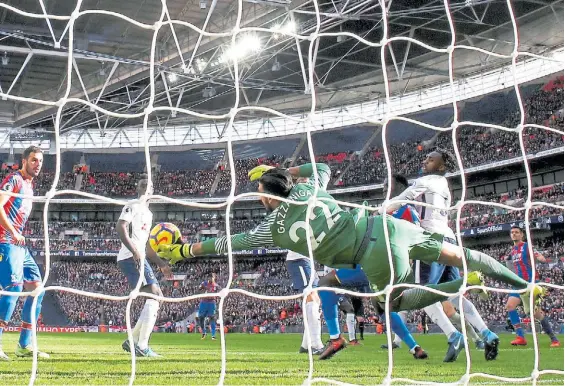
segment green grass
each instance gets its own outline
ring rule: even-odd
[[[131,368],[130,357],[120,349],[125,334],[40,334],[40,347],[51,354],[51,359],[40,361],[36,385],[118,384],[127,384]],[[297,353],[301,338],[296,334],[276,335],[257,335],[231,334],[226,337],[228,354],[225,384],[302,384],[308,373],[308,357]],[[167,358],[158,360],[141,359],[137,361],[136,384],[173,385],[181,384],[186,385],[217,384],[220,374],[221,357],[220,341],[200,340],[199,335],[154,334],[151,341],[152,348]],[[386,374],[388,363],[387,351],[380,349],[380,345],[386,341],[386,336],[367,336],[362,346],[349,347],[328,361],[314,361],[314,377],[323,377],[351,383],[364,384],[379,384]],[[461,355],[456,363],[444,364],[442,360],[446,349],[445,337],[438,335],[417,336],[417,340],[429,352],[430,360],[416,361],[405,349],[395,350],[393,376],[439,382],[457,381],[465,371],[465,355]],[[510,377],[527,377],[532,373],[534,357],[533,344],[530,336],[529,346],[516,348],[509,345],[512,335],[503,335],[499,357],[496,361],[486,362],[482,352],[472,349],[472,372],[480,372]],[[7,333],[3,339],[3,348],[12,358],[12,362],[0,362],[0,385],[24,385],[28,383],[31,369],[31,359],[17,359],[13,354],[18,335]],[[550,349],[548,337],[540,335],[540,370],[547,369],[564,370],[564,348]],[[542,384],[564,384],[562,375],[545,375],[540,378]],[[472,383],[496,384],[493,380],[482,378],[473,378]]]

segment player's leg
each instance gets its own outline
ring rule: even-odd
[[[19,253],[19,249],[12,245],[4,243],[0,243],[0,286],[4,291],[13,292],[21,292],[23,288],[23,263],[24,257],[23,253]],[[2,339],[3,331],[10,321],[16,306],[18,300],[18,296],[0,295],[0,360],[9,360],[9,358],[2,349]]]
[[[201,301],[199,305],[198,314],[198,319],[201,335],[201,339],[205,339],[207,335],[206,323],[206,319],[208,316],[208,306],[209,302]]]
[[[446,314],[450,320],[457,329],[462,332],[462,318],[454,304],[458,301],[456,297],[453,305],[450,301],[446,301],[442,302],[442,305]],[[466,330],[468,338],[472,340],[475,344],[476,349],[484,350],[484,343],[481,337],[479,336],[466,317],[465,322]]]
[[[315,354],[319,354],[324,346],[321,338],[320,298],[316,292],[311,292],[306,299],[306,321],[310,334],[311,345]],[[293,284],[294,291],[302,291],[308,286],[312,273],[309,259],[300,259],[296,260],[290,260],[285,263]],[[308,338],[304,330],[301,346],[298,353],[308,353]],[[316,279],[313,285],[318,285]]]
[[[153,352],[149,347],[148,342],[156,322],[159,308],[159,301],[150,298],[147,298],[135,326],[132,331],[135,348],[134,349],[137,356],[159,357],[159,355]],[[158,296],[163,296],[157,280],[147,260],[145,260],[143,270],[142,285],[139,292],[151,293]],[[139,269],[133,258],[118,260],[118,266],[122,272],[126,277],[130,289],[134,289],[137,285],[139,280]],[[128,339],[122,343],[122,348],[129,353],[131,350]]]
[[[341,296],[338,303],[339,309],[346,314],[346,324],[348,332],[349,343],[353,345],[358,344],[355,334],[355,313],[353,305],[350,300],[348,296]]]
[[[351,302],[353,306],[354,310],[355,320],[355,330],[357,330],[357,327],[364,323],[364,312],[363,299],[360,297],[354,296],[352,297],[351,298]],[[363,326],[363,331],[361,331],[361,327],[359,330],[360,338],[360,340],[363,340],[364,328],[364,324]]]
[[[524,335],[524,330],[521,324],[521,320],[517,311],[517,308],[521,301],[519,293],[511,293],[507,299],[506,308],[509,318],[511,322],[514,327],[516,334],[516,338],[510,343],[513,345],[528,345]]]
[[[18,346],[16,350],[16,355],[20,357],[33,357],[32,336],[32,322],[37,320],[41,310],[44,291],[41,291],[37,296],[35,312],[32,312],[34,296],[27,297],[22,310],[22,320],[20,336]],[[41,284],[41,275],[38,267],[26,248],[18,247],[24,249],[24,265],[23,269],[24,281],[24,287],[25,291],[35,291]],[[38,351],[38,356],[42,358],[49,358],[49,354]]]
[[[211,334],[211,338],[212,340],[216,340],[217,319],[216,316],[216,306],[215,302],[209,304],[209,315],[210,313],[209,320]]]
[[[320,290],[318,292],[321,302],[322,312],[324,316],[330,337],[330,341],[325,347],[319,358],[323,360],[331,358],[336,353],[346,347],[346,343],[344,338],[341,335],[338,318],[338,295],[332,291],[326,291]]]
[[[551,347],[559,347],[560,343],[555,334],[551,325],[549,317],[545,315],[543,311],[539,308],[537,308],[534,313],[535,319],[539,321],[543,331],[550,337],[551,341]]]

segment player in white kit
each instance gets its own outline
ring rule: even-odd
[[[313,286],[317,286],[317,276],[315,272],[312,272],[309,258],[292,251],[288,251],[286,259],[286,266],[293,283],[293,289],[296,291],[303,291],[308,285],[312,274],[315,275]],[[312,351],[314,355],[318,355],[322,353],[324,346],[321,337],[320,300],[316,292],[313,292],[306,297],[306,308],[305,312],[311,339]],[[308,347],[306,330],[303,335],[303,338],[299,353],[308,353]]]
[[[139,278],[139,265],[145,254],[142,282],[140,291],[162,296],[162,292],[154,273],[149,263],[148,259],[157,265],[167,278],[172,277],[172,272],[167,262],[159,258],[149,246],[148,242],[153,219],[153,214],[149,209],[146,201],[143,196],[147,190],[148,179],[141,179],[136,186],[139,199],[125,205],[116,226],[116,230],[122,243],[117,259],[118,266],[125,276],[131,289],[136,288]],[[132,331],[135,351],[136,356],[145,357],[161,357],[149,348],[149,339],[155,325],[159,308],[159,301],[147,298],[136,324]],[[131,352],[130,341],[126,338],[121,347],[127,352]],[[152,194],[152,188],[147,193]]]
[[[423,163],[423,170],[426,175],[419,178],[409,187],[390,201],[404,200],[417,201],[433,205],[435,207],[418,206],[422,227],[428,231],[444,235],[444,241],[451,244],[457,245],[455,235],[448,225],[448,209],[451,205],[451,194],[447,180],[444,176],[447,170],[446,164],[449,158],[446,152],[440,151],[434,151],[427,155]],[[449,346],[448,351],[444,359],[445,362],[451,362],[456,360],[460,352],[464,347],[464,337],[454,326],[444,311],[442,304],[438,302],[423,309],[429,317],[440,327],[448,338]],[[486,360],[494,360],[498,353],[498,337],[489,330],[472,303],[463,296],[464,312],[470,324],[480,332],[484,345]],[[417,261],[415,272],[420,274],[415,279],[422,284],[433,284],[460,279],[460,274],[458,268],[435,263],[428,266]],[[394,203],[386,208],[390,211],[399,208],[403,203]],[[459,302],[459,297],[455,296],[448,301],[458,308]],[[445,307],[452,307],[447,303]]]

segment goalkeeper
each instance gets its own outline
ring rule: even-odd
[[[352,214],[343,210],[325,190],[332,174],[328,165],[317,163],[284,169],[261,165],[249,171],[250,180],[259,182],[258,192],[304,203],[315,195],[314,166],[318,173],[316,201],[308,221],[306,217],[307,206],[284,202],[276,198],[261,196],[260,200],[269,213],[262,222],[253,230],[231,236],[232,249],[236,251],[275,245],[305,255],[309,255],[306,238],[309,229],[314,259],[323,265],[338,268],[352,268],[359,263],[375,291],[382,291],[391,282],[391,269],[383,224],[387,226],[389,236],[393,278],[392,284],[414,283],[409,259],[419,260],[429,263],[436,262],[449,266],[462,267],[464,257],[470,270],[480,271],[486,275],[521,289],[526,289],[529,284],[493,258],[481,252],[465,248],[462,256],[460,248],[443,242],[443,235],[429,232],[411,223],[388,216],[363,217],[354,221]],[[219,255],[227,253],[227,235],[199,243],[176,245],[160,245],[159,256],[169,260],[173,264],[184,259],[204,255]],[[420,309],[436,302],[446,300],[447,296],[440,295],[421,288],[396,288],[391,292],[390,311]],[[463,282],[463,278],[453,281],[425,287],[456,294]],[[479,272],[470,272],[467,279],[469,285],[483,285]],[[306,183],[293,184],[293,177],[310,177]],[[384,311],[384,295],[378,298],[378,306]],[[537,299],[542,293],[541,287],[536,287],[534,293]]]

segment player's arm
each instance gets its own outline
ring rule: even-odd
[[[288,172],[295,178],[309,178],[308,184],[315,185],[314,170],[314,166],[318,174],[318,186],[325,190],[331,178],[331,170],[328,165],[321,163],[310,163],[299,166],[288,168]],[[266,165],[258,165],[248,172],[248,174],[250,181],[255,181],[261,178],[262,175],[267,171],[273,168],[273,167]]]
[[[116,231],[118,234],[120,240],[127,249],[132,253],[134,260],[139,261],[141,258],[140,253],[131,239],[129,233],[129,227],[133,219],[132,207],[130,205],[126,205],[122,210],[122,212],[117,222],[116,227]]]
[[[547,260],[540,252],[535,249],[533,249],[533,255],[536,261],[543,263],[546,263],[547,261]],[[529,254],[529,249],[527,245],[524,246],[527,248]]]
[[[6,194],[0,194],[0,226],[4,229],[8,231],[13,237],[16,244],[21,245],[25,245],[25,240],[24,236],[17,231],[9,220],[5,211],[3,208],[11,197]],[[17,181],[12,177],[2,185],[1,190],[6,192],[19,193]]]
[[[314,166],[318,174],[318,186],[322,189],[326,189],[329,182],[331,178],[331,170],[329,166],[325,164],[321,163],[309,163],[299,166],[292,167],[288,169],[289,173],[294,177],[300,178],[301,177],[309,178],[309,183],[313,185],[315,184],[314,171]]]
[[[403,200],[414,201],[428,190],[428,180],[425,178],[418,178],[414,184],[405,189],[402,193],[397,196],[390,199],[387,207],[387,211],[394,211],[400,208],[404,203],[398,201]]]
[[[221,236],[223,237],[212,238],[206,241],[192,244],[186,243],[179,245],[163,245],[159,247],[159,256],[168,260],[172,264],[187,258],[192,258],[197,256],[212,255],[220,255],[228,252],[228,236]],[[275,245],[272,237],[270,228],[276,215],[276,211],[265,217],[265,220],[255,228],[247,232],[234,235],[231,236],[231,240],[232,250],[237,251],[255,248],[265,247]]]

